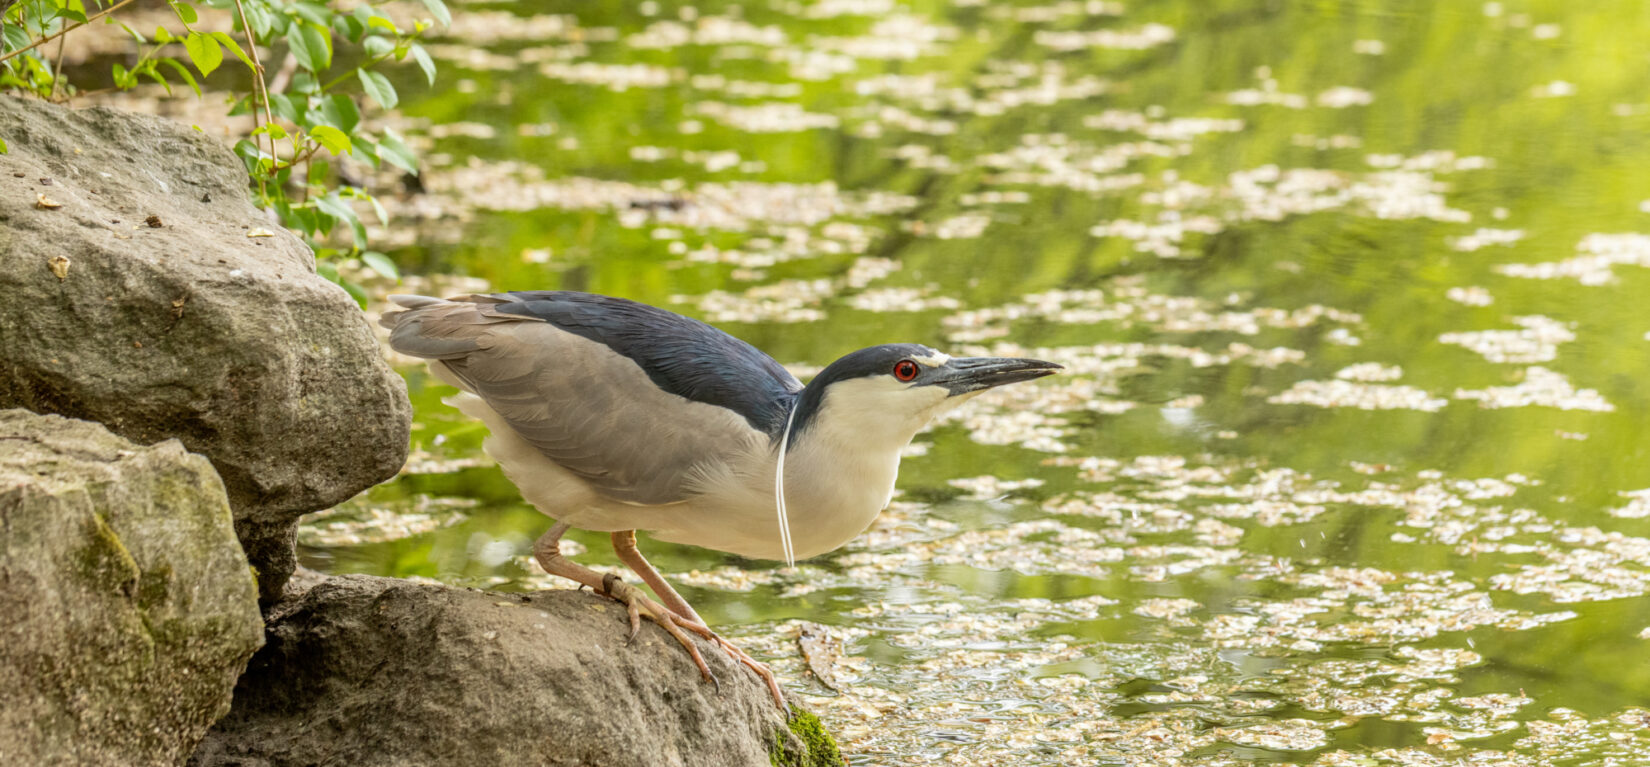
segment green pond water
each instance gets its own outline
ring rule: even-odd
[[[422,193],[389,199],[404,291],[579,289],[633,298],[709,320],[807,375],[846,351],[877,343],[914,340],[961,354],[1024,354],[1063,362],[1068,374],[995,392],[934,425],[905,458],[894,505],[865,537],[793,569],[644,539],[642,549],[712,624],[771,664],[839,736],[852,765],[1650,764],[1650,433],[1650,46],[1650,6],[1636,2],[1226,2],[1066,0],[1049,5],[838,0],[702,4],[526,1],[458,6],[435,92],[408,66],[397,123],[431,154]],[[307,566],[512,590],[557,587],[529,561],[530,543],[549,525],[479,452],[484,430],[440,402],[450,391],[409,363],[415,459],[404,474],[306,526],[301,554]],[[796,636],[808,621],[842,644],[831,691],[808,672]],[[592,567],[617,567],[604,535],[575,535]]]

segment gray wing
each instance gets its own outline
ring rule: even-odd
[[[599,493],[619,501],[649,505],[680,502],[693,494],[692,479],[766,445],[768,437],[731,409],[689,399],[661,389],[636,362],[599,342],[559,328],[542,319],[497,311],[511,300],[506,296],[472,296],[454,301],[416,297],[395,297],[408,311],[386,314],[381,322],[391,329],[391,346],[402,353],[427,358],[450,373],[458,385],[482,398],[517,434],[551,460],[589,482]]]

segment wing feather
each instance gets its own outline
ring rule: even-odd
[[[769,438],[747,415],[721,405],[692,399],[659,386],[657,373],[586,333],[572,332],[532,313],[505,313],[499,308],[513,305],[508,296],[477,296],[451,301],[396,301],[408,310],[385,314],[381,322],[391,329],[390,343],[398,352],[426,358],[445,369],[465,389],[481,397],[523,440],[609,498],[629,503],[666,505],[692,496],[695,478],[719,473],[717,466],[734,464],[740,456],[764,448]],[[600,306],[575,305],[589,324]]]

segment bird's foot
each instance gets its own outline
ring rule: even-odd
[[[643,614],[663,628],[684,647],[705,679],[720,688],[719,682],[708,666],[699,650],[682,629],[686,628],[702,635],[709,632],[711,637],[716,636],[703,626],[683,618],[649,597],[639,589],[624,582],[619,576],[610,573],[604,576],[602,584],[605,594],[626,606],[631,629],[626,643],[635,639],[640,629],[640,619]]]
[[[754,659],[738,647],[719,635],[710,632],[712,639],[729,655],[749,668],[764,681],[769,691],[776,703],[782,710],[789,711],[789,707],[784,698],[775,676],[767,665]]]
[[[742,650],[701,623],[684,617],[658,603],[637,588],[626,583],[618,575],[608,574],[603,579],[603,588],[606,595],[626,605],[631,627],[628,641],[634,640],[640,628],[640,617],[645,615],[672,635],[688,652],[706,680],[720,687],[719,682],[710,670],[698,648],[691,641],[686,632],[691,632],[715,643],[731,657],[749,668],[764,681],[775,702],[784,710],[789,710],[775,676],[768,666],[756,660]]]

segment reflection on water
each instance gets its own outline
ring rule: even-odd
[[[1650,759],[1650,669],[1640,662],[1650,630],[1650,498],[1645,292],[1650,286],[1650,80],[1641,40],[1650,12],[1635,2],[1358,3],[1212,2],[897,3],[893,0],[601,4],[534,1],[469,5],[438,52],[454,89],[406,102],[402,126],[432,153],[424,194],[393,201],[401,263],[425,290],[568,288],[624,295],[716,321],[806,374],[852,348],[895,340],[1059,361],[1069,374],[983,396],[912,446],[894,505],[860,541],[791,570],[659,542],[644,546],[712,622],[770,660],[841,736],[854,764],[1628,764]],[[414,461],[401,477],[309,526],[302,537],[309,565],[511,589],[556,587],[524,555],[547,524],[479,453],[481,430],[438,402],[447,390],[407,367],[418,415]],[[796,637],[808,621],[843,643],[834,692],[811,678]],[[588,536],[585,562],[616,568],[603,536]]]

